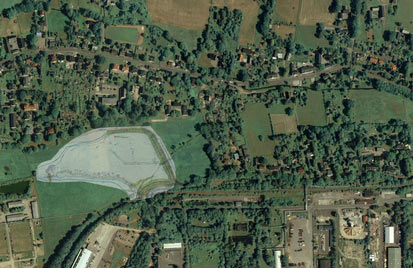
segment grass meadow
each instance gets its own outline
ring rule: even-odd
[[[175,118],[168,118],[168,122],[159,122],[150,124],[152,127],[162,139],[166,147],[172,156],[176,167],[177,175],[177,180],[180,182],[186,182],[192,174],[203,176],[210,163],[209,159],[203,149],[204,145],[208,142],[203,137],[199,135],[195,128],[195,125],[200,122],[201,118],[199,117]]]
[[[68,22],[67,17],[60,12],[60,11],[53,10],[47,15],[49,31],[54,32],[64,32],[65,23]]]
[[[396,96],[385,92],[381,92],[373,90],[350,90],[350,98],[355,102],[354,111],[354,117],[356,121],[362,121],[368,123],[385,123],[392,119],[398,119],[408,121],[409,117],[407,112],[406,114],[406,107],[413,105],[412,102],[399,96]]]
[[[114,40],[121,42],[132,43],[136,43],[138,42],[139,32],[137,28],[121,27],[109,26],[109,27],[105,29],[105,37]]]
[[[298,119],[298,125],[305,125],[322,126],[327,124],[327,121],[325,108],[322,93],[321,91],[317,91],[307,90],[307,103],[305,107],[297,106],[296,110]]]

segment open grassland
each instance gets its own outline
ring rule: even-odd
[[[264,104],[260,103],[248,103],[245,108],[245,112],[242,112],[241,116],[243,120],[243,128],[244,136],[246,140],[247,147],[248,147],[252,156],[272,156],[275,144],[275,142],[270,140],[269,136],[273,135],[270,114],[283,114],[285,109],[288,106],[280,105],[275,106],[277,107],[266,108]],[[258,139],[262,136],[262,140]]]
[[[4,9],[9,8],[23,1],[21,0],[3,0],[1,1],[0,2],[0,11],[1,13]]]
[[[141,45],[144,41],[142,36],[141,35],[144,31],[144,26],[135,26],[121,25],[119,26],[110,26],[105,29],[105,37],[122,43],[128,43]]]
[[[103,209],[114,202],[126,197],[125,193],[117,189],[112,188],[89,183],[76,182],[64,183],[52,183],[36,181],[36,187],[39,197],[40,210],[42,217],[55,217],[87,213]]]
[[[163,24],[190,30],[202,30],[208,21],[209,13],[210,2],[205,0],[177,0],[173,1],[155,0],[147,0],[147,5],[151,19],[156,22]]]
[[[8,19],[4,17],[1,17],[0,22],[1,27],[0,28],[0,37],[4,37],[12,35],[20,35],[20,28],[19,26],[17,17],[11,18],[13,19]]]
[[[329,42],[325,39],[324,38],[320,38],[320,39],[315,37],[316,27],[317,26],[297,26],[296,29],[296,42],[299,43],[308,48],[317,48],[318,46],[322,47],[325,46],[329,46]]]
[[[294,36],[295,36],[296,28],[295,26],[277,25],[274,25],[273,28],[274,31],[281,37],[285,39],[289,37],[290,33],[291,34]]]
[[[95,1],[96,3],[92,3],[91,0],[77,0],[78,2],[78,7],[81,8],[88,9],[93,11],[97,13],[101,13],[99,12],[101,11],[99,5],[97,3],[99,3],[99,1]]]
[[[392,119],[398,119],[402,120],[409,121],[409,116],[406,112],[406,106],[411,106],[413,103],[410,101],[399,96],[396,96],[385,92],[381,92],[373,90],[350,90],[350,98],[355,102],[354,111],[354,117],[356,121],[361,121],[369,123],[385,123]]]
[[[301,106],[297,106],[296,110],[298,118],[298,125],[305,125],[322,126],[327,124],[327,121],[325,108],[322,93],[321,91],[317,91],[307,90],[307,102],[306,106],[302,107]]]
[[[232,10],[236,9],[241,10],[243,14],[243,18],[240,31],[240,37],[239,41],[240,45],[245,46],[251,43],[255,43],[257,33],[256,31],[256,27],[258,19],[259,11],[259,6],[256,1],[248,0],[212,0],[212,5],[215,6],[222,7],[226,6]]]
[[[32,22],[32,13],[22,13],[17,16],[17,18],[19,26],[20,35],[25,35],[29,33],[31,28]]]
[[[395,16],[386,16],[386,29],[391,30],[395,30],[396,26],[396,22],[400,22],[401,23],[403,28],[411,32],[413,31],[413,18],[412,16],[413,12],[413,8],[412,1],[410,0],[398,0],[398,11]]]
[[[293,133],[298,132],[296,118],[295,116],[289,116],[286,114],[271,114],[270,116],[272,125],[272,129],[275,134],[289,134]]]
[[[64,15],[59,11],[52,10],[48,15],[47,17],[48,21],[48,27],[49,31],[54,32],[63,32],[66,22],[68,21],[66,16]]]
[[[231,10],[238,9],[242,11],[243,15],[243,19],[240,32],[240,45],[246,45],[249,43],[255,43],[256,35],[256,27],[259,11],[259,6],[255,1],[249,0],[177,0],[173,1],[153,0],[147,0],[147,5],[151,19],[155,22],[168,26],[180,28],[187,30],[203,30],[208,22],[209,12],[209,8],[213,6],[223,7],[226,6]]]
[[[0,224],[0,261],[3,260],[7,259],[9,254],[8,247],[7,238],[6,227],[4,223]]]
[[[286,22],[286,23],[295,25],[297,22],[298,14],[299,10],[300,0],[277,0],[275,4],[275,6],[276,20],[280,22]]]
[[[300,25],[313,26],[317,25],[317,23],[322,23],[325,25],[332,25],[335,19],[335,14],[329,12],[329,7],[332,1],[330,0],[301,0],[302,6],[300,7],[299,22]]]
[[[61,217],[49,218],[42,219],[43,232],[44,242],[44,248],[45,258],[47,259],[53,252],[58,243],[65,235],[71,228],[73,226],[79,224],[83,221],[87,214],[80,214],[82,215],[65,216]]]
[[[191,245],[190,251],[191,261],[191,266],[194,268],[202,268],[215,267],[219,267],[219,257],[220,259],[218,245],[217,243],[205,243],[201,244],[197,243],[199,244]]]
[[[32,240],[32,234],[30,224],[29,222],[15,222],[17,223],[13,223],[9,224],[11,241],[12,246],[13,254],[18,254],[22,253],[25,254],[29,254],[33,251]]]
[[[185,118],[168,118],[168,122],[159,122],[150,124],[152,127],[162,139],[166,147],[171,155],[176,167],[177,182],[186,182],[192,174],[201,176],[205,175],[205,171],[209,166],[210,162],[203,149],[204,145],[208,142],[195,130],[195,125],[200,122],[201,118],[199,117],[189,117]]]
[[[190,50],[196,49],[197,45],[197,40],[200,36],[201,38],[202,30],[185,29],[176,27],[169,25],[163,25],[159,24],[157,25],[168,31],[171,35],[174,38],[181,41],[186,44],[187,48]]]

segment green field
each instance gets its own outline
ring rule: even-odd
[[[157,24],[160,27],[165,30],[169,31],[170,35],[175,39],[181,41],[186,44],[187,48],[190,50],[196,49],[197,45],[197,39],[201,36],[202,32],[202,30],[191,30],[180,28],[175,27],[167,25]]]
[[[329,44],[327,40],[323,38],[316,38],[315,35],[316,30],[316,26],[299,26],[297,27],[296,28],[296,42],[306,47],[307,48],[316,48],[319,46],[329,46]]]
[[[108,187],[87,183],[69,182],[71,183],[52,183],[36,181],[36,188],[39,196],[40,208],[42,217],[52,217],[81,214],[103,209],[126,195],[123,191]]]
[[[270,114],[284,114],[284,111],[287,106],[281,105],[277,105],[276,107],[266,108],[264,104],[260,103],[248,103],[245,108],[245,111],[240,114],[243,120],[243,128],[244,136],[246,140],[247,147],[248,147],[252,156],[272,156],[274,150],[275,142],[270,140],[268,136],[273,135],[271,125]],[[259,135],[263,138],[261,142],[259,139]]]
[[[105,29],[105,37],[109,39],[115,40],[121,42],[133,43],[137,43],[138,41],[139,33],[137,28],[131,28],[121,27],[109,26],[109,27]]]
[[[88,183],[54,183],[36,182],[36,187],[39,198],[40,212],[42,217],[42,221],[44,233],[45,245],[45,254],[47,258],[50,255],[60,239],[69,231],[72,226],[81,222],[88,213],[103,209],[123,197],[127,197],[125,193],[116,189]]]
[[[22,2],[22,0],[7,0],[9,1],[2,0],[4,1],[0,1],[0,12],[7,8],[9,8],[13,6],[18,3]]]
[[[59,11],[52,10],[47,16],[48,22],[49,31],[54,32],[62,32],[64,31],[65,23],[69,21],[68,20],[66,16],[62,13]]]
[[[201,244],[191,245],[190,252],[191,263],[191,267],[196,268],[219,267],[219,253],[218,244],[216,243],[205,243]]]
[[[321,91],[317,91],[307,90],[307,102],[306,106],[302,107],[301,106],[297,106],[296,110],[298,118],[298,125],[307,125],[322,126],[327,124],[327,121],[325,108],[322,93]]]
[[[386,29],[391,30],[395,30],[396,26],[396,22],[400,22],[401,23],[403,28],[411,32],[413,31],[413,21],[412,17],[413,11],[413,6],[411,0],[398,0],[398,10],[396,14],[396,16],[386,16]]]
[[[46,259],[52,254],[60,239],[62,239],[66,233],[70,230],[72,226],[79,224],[82,222],[86,215],[87,214],[81,214],[83,215],[65,216],[61,217],[51,218],[42,219],[42,224],[43,230],[45,257]]]
[[[19,26],[20,31],[20,35],[24,36],[30,32],[31,26],[33,21],[32,20],[32,13],[28,12],[30,13],[22,13],[17,16],[17,18]]]
[[[356,121],[363,121],[369,123],[385,123],[392,119],[399,119],[412,123],[411,119],[413,118],[413,112],[411,107],[413,103],[405,98],[387,93],[371,90],[350,90],[350,98],[355,101],[354,112],[354,117]]]
[[[208,142],[195,130],[195,125],[200,122],[200,117],[189,117],[187,118],[168,118],[168,122],[160,122],[151,124],[152,127],[162,139],[165,145],[172,156],[176,167],[177,179],[180,182],[186,182],[192,174],[200,176],[204,176],[206,170],[209,166],[210,162],[207,156],[203,150],[203,146]]]
[[[83,8],[86,9],[91,10],[97,13],[100,13],[100,8],[98,4],[91,3],[91,0],[77,0],[79,8]],[[98,1],[95,2],[98,3]]]

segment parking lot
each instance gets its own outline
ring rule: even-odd
[[[312,245],[312,236],[310,223],[306,216],[300,216],[290,215],[288,218],[288,249],[289,263],[297,267],[306,267],[310,268],[313,267],[312,262],[313,258]]]

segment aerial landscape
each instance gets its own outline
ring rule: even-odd
[[[0,3],[0,268],[137,268],[291,267],[314,268],[413,268],[413,2],[409,0],[7,0]]]

